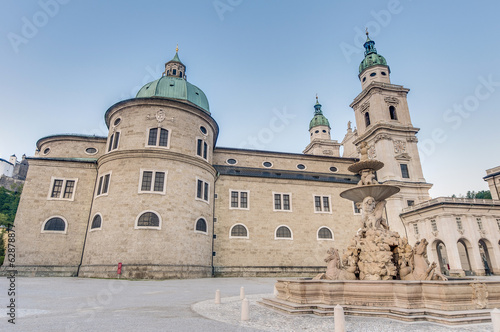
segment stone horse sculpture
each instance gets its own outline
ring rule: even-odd
[[[352,266],[348,266],[345,268],[341,268],[341,263],[340,256],[337,249],[331,247],[327,252],[328,256],[324,259],[327,265],[326,273],[321,273],[312,279],[315,280],[319,280],[323,279],[330,280],[356,280],[356,276],[351,270]]]
[[[424,239],[416,243],[413,249],[413,253],[411,258],[412,262],[409,267],[400,270],[401,279],[406,280],[439,280],[439,279],[444,281],[448,280],[445,276],[436,270],[437,263],[429,264],[426,253],[428,243],[426,239]]]

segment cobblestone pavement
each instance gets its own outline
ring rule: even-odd
[[[333,331],[334,323],[331,317],[326,318],[311,316],[290,317],[264,308],[255,303],[264,295],[270,297],[275,282],[275,278],[218,278],[152,281],[144,280],[139,281],[77,278],[23,278],[19,277],[15,279],[15,325],[8,322],[7,307],[11,298],[7,293],[12,284],[3,276],[0,280],[0,331],[181,331],[243,331]],[[346,317],[346,331],[492,331],[492,324],[487,324],[455,328],[445,327],[428,323],[405,323],[391,320],[356,317]],[[250,301],[251,317],[250,321],[240,322],[241,302],[238,297],[242,285]],[[221,291],[222,305],[215,305],[214,298],[217,288]]]

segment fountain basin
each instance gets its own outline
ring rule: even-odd
[[[353,173],[359,173],[361,170],[368,169],[375,171],[379,170],[384,167],[384,163],[374,159],[369,159],[365,160],[362,160],[353,164],[348,167],[348,170]]]
[[[379,184],[374,185],[368,185],[358,186],[344,191],[339,195],[343,198],[348,199],[355,202],[362,202],[364,198],[369,196],[373,197],[376,201],[380,201],[385,199],[399,192],[401,188],[394,186]]]
[[[346,281],[283,279],[279,279],[276,284],[277,296],[273,299],[264,299],[261,304],[291,314],[300,314],[333,315],[335,305],[339,304],[344,307],[346,315],[357,315],[377,317],[385,317],[407,321],[429,321],[452,325],[491,322],[490,310],[500,305],[500,281],[477,280],[443,281],[403,281],[399,280],[381,281]]]

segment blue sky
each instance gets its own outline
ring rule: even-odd
[[[178,42],[180,58],[187,67],[188,80],[202,89],[208,97],[212,114],[221,129],[217,146],[256,148],[275,151],[300,152],[309,143],[308,125],[313,113],[314,98],[316,93],[332,126],[332,139],[342,140],[348,121],[354,121],[353,111],[348,106],[361,90],[357,76],[362,54],[363,30],[368,27],[377,49],[387,60],[391,70],[391,82],[411,89],[408,99],[413,125],[422,129],[418,135],[424,174],[428,182],[434,183],[431,196],[463,194],[468,190],[484,190],[488,187],[482,179],[486,169],[499,165],[500,114],[499,19],[500,4],[493,1],[413,1],[409,0],[371,1],[266,1],[262,0],[110,1],[54,0],[26,1],[3,0],[0,4],[0,157],[6,159],[10,155],[34,154],[36,140],[44,136],[58,133],[107,134],[103,119],[104,112],[117,101],[133,97],[142,85],[161,76],[165,62],[172,58]],[[271,124],[275,117],[281,118],[284,125],[273,131]]]

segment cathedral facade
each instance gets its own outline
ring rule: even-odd
[[[20,275],[47,276],[117,277],[118,272],[125,278],[188,278],[218,276],[238,276],[313,275],[324,270],[323,256],[329,247],[344,248],[360,227],[361,217],[357,206],[339,196],[341,192],[356,185],[360,178],[346,170],[359,156],[358,147],[362,141],[368,143],[370,156],[384,162],[385,167],[377,173],[378,182],[399,186],[401,191],[387,201],[386,218],[391,228],[415,243],[424,233],[435,249],[428,254],[455,275],[486,273],[478,242],[486,246],[491,271],[500,272],[495,256],[500,258],[499,245],[500,205],[491,200],[492,209],[476,208],[488,230],[473,236],[466,233],[450,236],[452,227],[440,215],[453,216],[454,206],[438,215],[428,204],[430,184],[424,178],[418,152],[416,134],[420,130],[412,125],[406,97],[410,89],[391,83],[389,66],[368,37],[365,45],[365,56],[359,68],[361,91],[351,104],[357,129],[353,130],[350,124],[341,143],[331,139],[330,125],[317,98],[309,128],[310,142],[301,154],[217,147],[219,128],[211,114],[207,98],[202,90],[187,81],[186,70],[177,53],[165,66],[165,71],[160,78],[143,86],[135,98],[118,102],[106,111],[105,120],[110,132],[107,137],[76,135],[53,135],[38,140],[35,156],[28,158],[30,166],[15,222],[17,250],[16,267]],[[456,245],[468,236],[466,254],[472,256],[474,262],[465,267],[462,250]],[[414,213],[418,207],[429,215]],[[449,254],[445,257],[442,253],[444,243]]]

